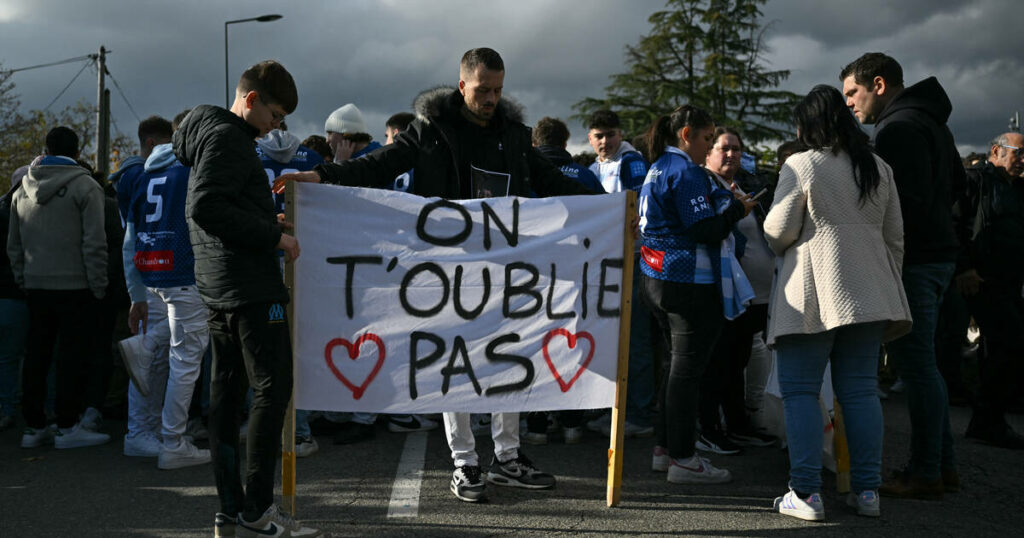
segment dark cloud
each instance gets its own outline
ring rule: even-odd
[[[202,103],[224,104],[223,21],[269,13],[282,13],[284,20],[230,26],[230,85],[245,66],[267,58],[279,59],[292,71],[300,90],[300,106],[289,120],[291,129],[302,136],[323,130],[323,119],[335,108],[350,101],[360,106],[376,137],[383,138],[383,122],[391,113],[408,109],[417,92],[437,84],[456,84],[460,54],[471,47],[489,46],[500,51],[507,62],[506,93],[525,104],[530,122],[546,115],[568,118],[572,104],[584,97],[601,95],[611,75],[623,71],[623,48],[651,30],[647,16],[665,6],[662,0],[632,1],[590,0],[495,2],[370,0],[282,2],[134,1],[0,0],[0,59],[10,68],[92,53],[102,44],[113,50],[108,66],[141,116],[156,114],[170,117],[186,107]],[[771,0],[764,6],[765,20],[774,21],[769,33],[772,67],[793,71],[786,88],[800,93],[821,82],[836,84],[840,67],[868,50],[884,51],[900,59],[910,82],[937,75],[954,101],[953,130],[963,146],[977,147],[1003,128],[1011,111],[1021,106],[1022,69],[1019,3],[1015,0],[982,0],[969,3],[946,0],[815,2],[804,0]],[[15,74],[14,80],[25,108],[43,108],[79,69],[79,64]],[[54,107],[95,98],[95,74],[88,70]],[[112,107],[119,130],[132,134],[137,122],[115,92]],[[585,142],[581,125],[572,122],[575,146]]]

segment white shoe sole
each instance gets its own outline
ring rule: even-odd
[[[162,470],[171,470],[194,466],[204,465],[212,461],[211,457],[207,456],[206,458],[183,458],[166,461],[162,458],[158,458],[158,468]]]
[[[483,493],[478,497],[474,498],[465,496],[459,494],[456,486],[454,483],[450,483],[450,491],[459,499],[466,502],[474,503],[484,501],[485,497]]]
[[[823,513],[809,512],[793,509],[779,508],[779,514],[785,515],[807,521],[822,521],[826,518]]]
[[[544,485],[546,484],[533,484],[525,483],[498,473],[488,472],[487,477],[487,482],[496,485],[508,487],[514,487],[526,489],[552,489],[556,484]]]

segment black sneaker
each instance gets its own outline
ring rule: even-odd
[[[236,518],[223,513],[216,513],[215,518],[215,538],[231,537],[235,537]]]
[[[481,478],[481,470],[479,466],[470,466],[457,467],[453,474],[450,484],[450,489],[455,496],[461,500],[468,502],[479,502],[485,500],[485,484]]]
[[[701,432],[696,443],[696,448],[702,451],[725,455],[737,455],[742,453],[742,448],[730,440],[719,429],[715,429]]]
[[[555,486],[556,480],[553,475],[542,472],[535,468],[530,460],[520,452],[517,458],[502,462],[498,462],[495,456],[487,476],[488,482],[497,485],[534,489],[548,489]]]
[[[744,428],[730,429],[727,434],[728,440],[739,446],[745,446],[764,447],[773,446],[776,441],[775,437],[758,432],[753,428],[749,426]]]
[[[347,422],[334,438],[334,445],[352,444],[375,438],[375,424],[361,424],[353,422]]]

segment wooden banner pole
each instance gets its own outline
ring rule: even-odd
[[[624,432],[624,424],[628,375],[629,348],[632,299],[634,251],[633,222],[637,214],[636,192],[627,191],[625,214],[623,251],[622,284],[620,292],[620,323],[615,403],[612,409],[611,421],[610,444],[608,455],[607,506],[612,507],[619,505],[622,479]]]
[[[295,444],[295,394],[297,387],[293,381],[292,393],[285,416],[282,432],[282,509],[294,517],[296,513],[296,467]],[[295,354],[295,323],[294,262],[287,262],[284,267],[285,284],[291,295],[287,308],[290,338],[292,349],[292,372],[294,381],[296,375],[298,358]],[[295,182],[287,182],[285,196],[285,219],[294,226],[289,234],[295,235],[297,228],[297,214],[295,204]]]

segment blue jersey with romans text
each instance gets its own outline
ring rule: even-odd
[[[262,162],[269,181],[272,186],[275,179],[281,175],[287,173],[310,171],[317,165],[323,162],[323,158],[316,152],[300,144],[291,160],[286,163],[282,163],[265,154],[257,143],[256,150]],[[285,194],[274,194],[276,209],[278,213],[285,213]]]
[[[146,287],[161,288],[195,285],[194,258],[185,216],[185,205],[190,169],[175,161],[167,167],[145,171],[132,179],[130,183],[120,180],[118,195],[120,210],[125,221],[133,223],[135,234],[135,253],[133,261]]]
[[[707,172],[691,160],[687,154],[675,147],[667,147],[665,153],[649,168],[638,202],[640,218],[642,270],[645,275],[657,279],[685,283],[711,284],[717,282],[720,249],[692,241],[684,235],[687,229],[699,221],[716,215],[712,194],[713,186]]]

